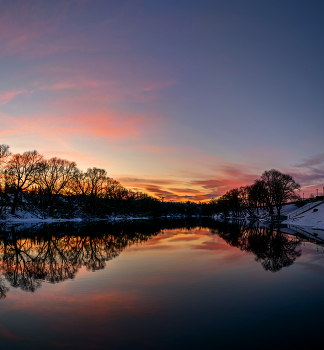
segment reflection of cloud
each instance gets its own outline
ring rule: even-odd
[[[192,246],[193,249],[197,249],[214,250],[220,250],[224,251],[233,250],[233,247],[230,246],[224,242],[210,241],[204,241],[206,242],[202,242],[202,244]]]
[[[311,271],[323,276],[324,274],[324,266],[319,265],[315,263],[304,261],[299,261],[296,263]]]
[[[190,241],[197,240],[201,238],[200,236],[193,235],[189,234],[191,235],[176,237],[172,238],[167,241],[169,241],[173,242],[182,241]]]
[[[9,329],[6,328],[2,325],[0,325],[0,332],[1,338],[18,339],[23,340],[22,338],[17,335],[12,333]]]
[[[168,230],[153,237],[149,240],[147,242],[143,243],[144,246],[155,245],[159,243],[161,241],[167,240],[167,239],[176,235],[177,235],[178,230]],[[137,247],[136,249],[138,249]]]
[[[175,250],[179,248],[179,246],[166,245],[162,245],[163,244],[159,245],[148,245],[144,247],[140,248],[137,247],[136,250],[146,250],[144,251],[151,250]]]

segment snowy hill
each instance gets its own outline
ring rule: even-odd
[[[324,230],[324,202],[318,202],[313,204],[318,204],[317,206],[308,210],[305,208],[308,211],[303,212],[303,207],[299,208],[300,213],[299,215],[289,218],[281,223],[286,224],[298,226],[306,226]],[[287,214],[282,214],[285,215],[289,215],[289,213]]]

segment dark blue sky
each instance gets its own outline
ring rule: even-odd
[[[191,199],[209,198],[223,193],[230,187],[250,183],[266,169],[275,168],[293,174],[308,194],[324,183],[323,53],[324,27],[324,3],[315,1],[173,1],[169,0],[123,1],[92,0],[46,1],[0,1],[0,112],[1,142],[9,143],[14,153],[36,148],[47,156],[55,155],[76,160],[81,167],[101,166],[126,185],[137,187],[158,195],[176,199],[186,195]]]

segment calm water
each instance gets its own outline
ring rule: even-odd
[[[1,268],[0,332],[2,349],[10,349],[215,349],[294,349],[321,346],[324,326],[324,255],[321,243],[307,237],[288,235],[284,229],[279,231],[258,227],[247,227],[239,223],[233,224],[205,220],[198,222],[140,222],[114,225],[101,223],[88,226],[74,225],[63,225],[20,227],[2,227],[0,232]]]

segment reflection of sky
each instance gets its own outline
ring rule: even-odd
[[[303,253],[291,266],[275,273],[263,270],[260,264],[254,260],[254,255],[229,246],[218,236],[206,230],[168,230],[144,243],[129,247],[116,258],[108,262],[106,268],[93,273],[81,268],[75,279],[56,284],[44,284],[34,294],[11,288],[6,299],[1,300],[1,311],[0,332],[3,346],[23,344],[25,349],[41,347],[46,348],[115,349],[143,348],[172,349],[206,347],[212,344],[222,348],[237,348],[254,340],[251,348],[273,348],[279,343],[286,348],[314,345],[319,338],[323,308],[322,297],[323,293],[324,253],[316,251],[316,246],[305,243],[302,247]],[[297,337],[291,336],[298,327],[304,327]],[[311,326],[304,328],[306,320],[312,320]]]
[[[55,155],[77,161],[80,167],[96,166],[106,168],[110,175],[119,179],[127,186],[136,187],[167,198],[205,199],[221,194],[230,187],[250,183],[266,169],[277,168],[295,175],[307,193],[320,186],[323,180],[323,93],[323,27],[321,3],[289,2],[229,1],[157,0],[123,1],[102,0],[16,1],[2,0],[0,4],[0,129],[1,141],[10,144],[14,153],[37,148],[48,157]]]

